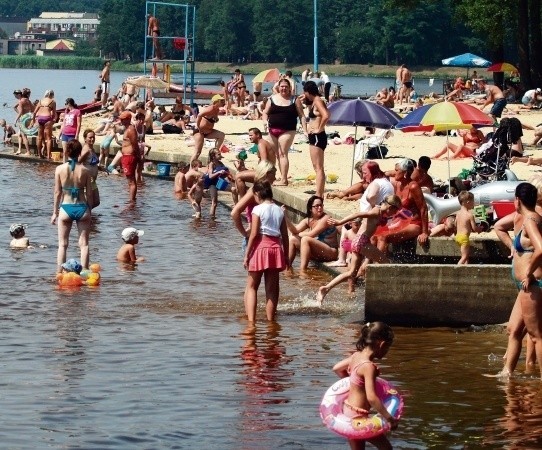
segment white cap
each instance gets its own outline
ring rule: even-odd
[[[133,227],[128,227],[123,230],[121,234],[122,238],[125,242],[127,242],[133,239],[137,236],[139,237],[144,235],[144,231],[143,230],[139,230]]]

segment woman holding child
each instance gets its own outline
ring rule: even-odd
[[[376,237],[376,244],[379,250],[386,252],[388,244],[393,243],[397,243],[417,237],[419,243],[422,245],[426,244],[429,235],[428,226],[428,215],[427,206],[421,189],[418,183],[411,178],[414,168],[414,161],[408,158],[404,158],[395,165],[395,175],[392,181],[394,192],[401,200],[402,208],[408,210],[411,214],[411,219],[409,224],[405,227],[397,231],[386,231]]]

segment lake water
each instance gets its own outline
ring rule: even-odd
[[[92,101],[94,92],[100,81],[98,77],[100,71],[77,70],[14,69],[0,69],[0,78],[2,85],[0,92],[0,118],[5,118],[12,124],[16,116],[12,109],[15,100],[12,94],[14,90],[29,87],[32,91],[31,99],[41,98],[46,90],[53,88],[57,102],[60,108],[67,97],[72,97],[79,104],[87,103]],[[394,85],[394,80],[390,78],[348,77],[331,77],[331,82],[342,84],[342,93],[349,96],[356,95],[368,96],[373,95],[382,88]],[[415,79],[415,90],[422,95],[431,92],[442,93],[442,80],[435,80],[433,85],[429,86],[429,79]],[[111,72],[111,93],[116,93],[122,83],[127,77],[137,75],[131,72]],[[253,75],[245,75],[246,80],[249,91],[251,91]],[[225,81],[230,80],[231,74],[217,74]],[[272,85],[267,83],[264,87],[264,93],[269,91]],[[196,74],[196,76],[209,77],[209,74]],[[210,86],[206,88],[218,89],[218,86]],[[301,87],[299,83],[297,92],[301,92]],[[165,101],[172,103],[171,99]]]
[[[351,300],[342,285],[330,294],[323,309],[313,300],[317,287],[330,277],[313,269],[307,278],[281,276],[281,296],[277,324],[266,324],[262,308],[255,328],[248,327],[244,316],[242,297],[245,281],[238,234],[233,230],[226,207],[218,206],[219,222],[194,222],[189,204],[173,199],[171,182],[147,178],[134,209],[128,209],[125,179],[105,175],[98,180],[103,204],[96,209],[90,243],[91,261],[102,264],[102,285],[94,289],[58,290],[53,279],[56,255],[56,227],[51,225],[53,165],[0,159],[0,229],[4,231],[4,244],[0,246],[2,345],[0,410],[2,449],[78,448],[205,449],[347,449],[346,441],[323,428],[317,410],[323,393],[336,379],[330,367],[354,348],[363,314],[363,289]],[[507,383],[481,375],[499,371],[507,339],[499,327],[472,330],[395,328],[396,340],[382,366],[382,375],[403,391],[406,407],[399,428],[389,437],[395,449],[532,449],[542,447],[542,386],[535,374],[525,374],[523,361],[519,362],[519,377]],[[131,270],[114,262],[122,228],[133,225],[146,231],[137,252],[148,260]],[[3,71],[3,96],[24,84],[39,92],[51,86],[62,97],[76,94],[83,75],[57,82],[52,76],[47,87],[34,70],[16,84],[6,83]],[[13,222],[28,223],[28,236],[37,248],[25,251],[10,251],[8,227]],[[78,257],[75,229],[71,238],[68,257]]]

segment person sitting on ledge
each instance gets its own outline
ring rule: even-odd
[[[361,179],[362,180],[343,190],[336,190],[328,193],[326,196],[327,199],[333,199],[337,198],[339,199],[351,201],[355,200],[359,200],[367,187],[369,183],[366,182],[363,178],[362,170],[362,166],[365,164],[366,160],[361,160],[356,163],[354,168],[356,172]]]

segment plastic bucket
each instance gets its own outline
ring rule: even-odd
[[[161,163],[157,164],[157,172],[159,176],[169,176],[170,174],[170,170],[171,166],[170,164],[166,164]]]
[[[218,190],[224,191],[228,189],[229,185],[229,184],[225,179],[221,178],[220,177],[217,181],[216,186]]]
[[[57,162],[61,161],[61,152],[53,152],[51,153],[52,161]]]

